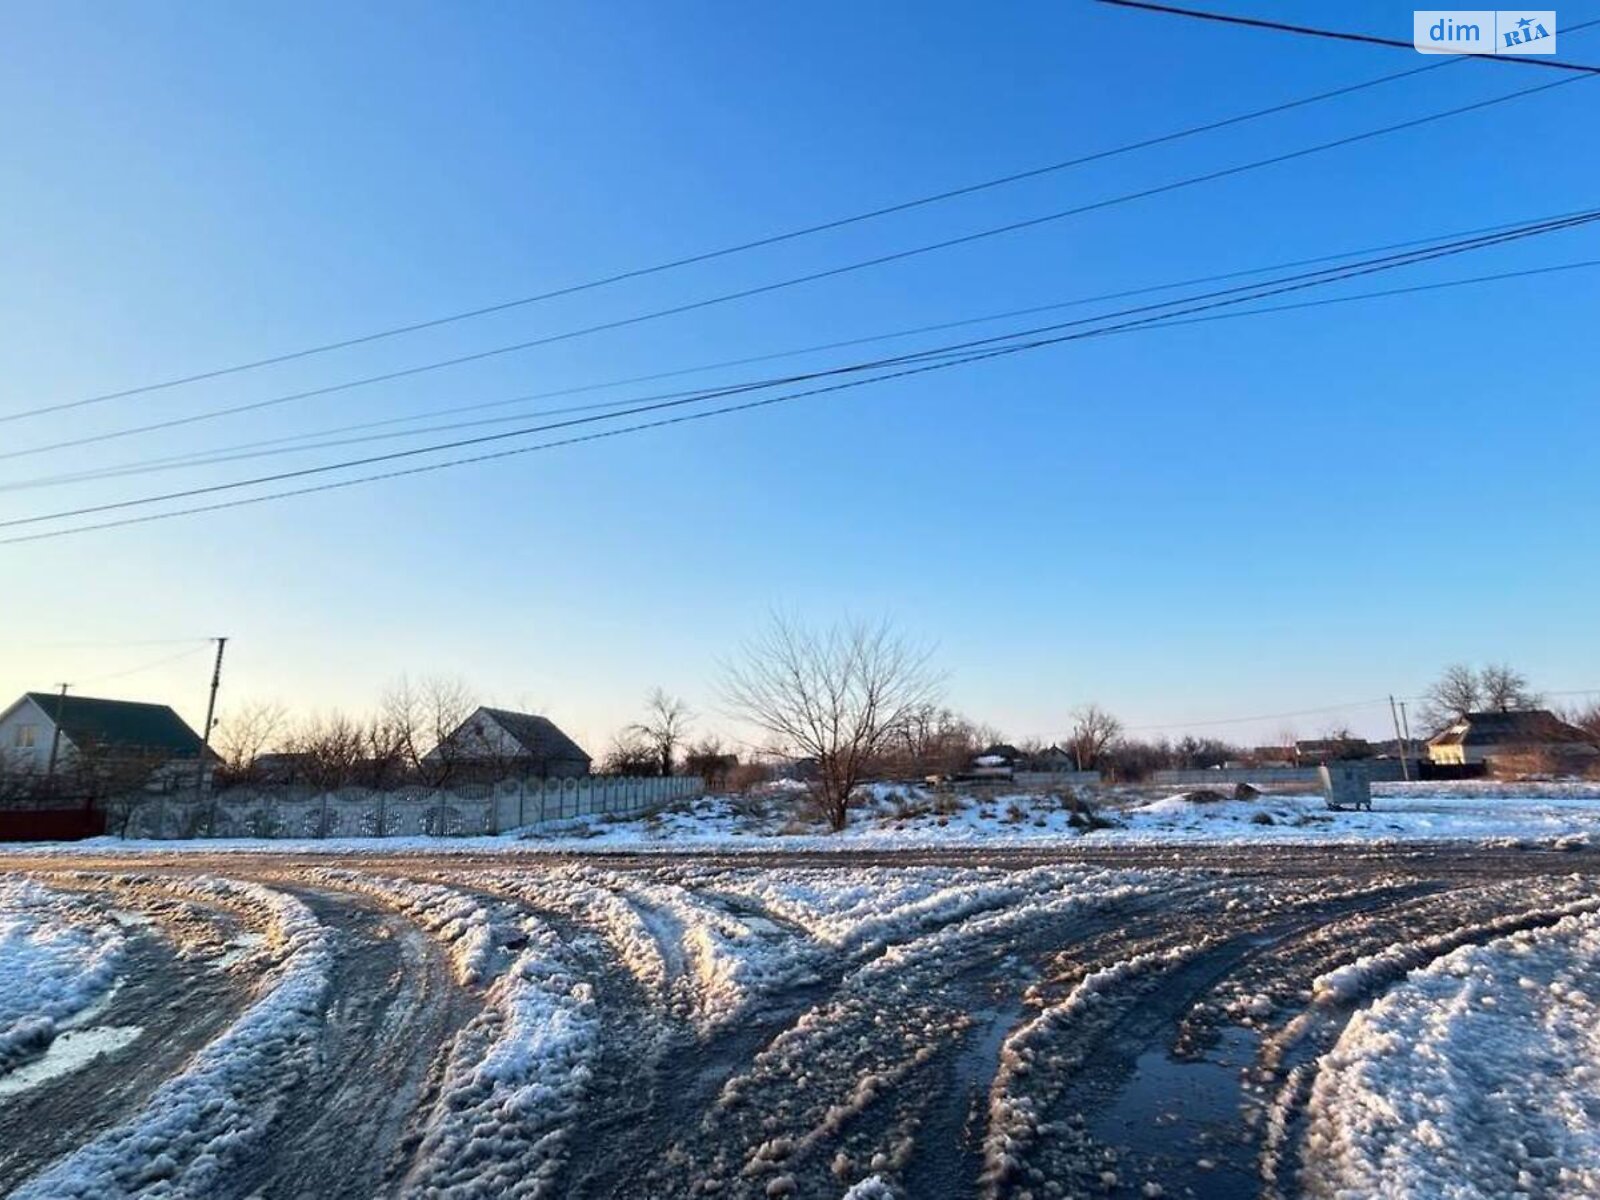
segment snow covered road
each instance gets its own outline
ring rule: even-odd
[[[22,1035],[0,1067],[0,1191],[20,1197],[725,1197],[1404,1196],[1592,1195],[1600,1176],[1600,855],[1591,851],[1234,847],[1059,853],[685,857],[416,854],[351,858],[244,853],[0,858],[0,1021],[5,1029],[132,1030],[69,1055]]]

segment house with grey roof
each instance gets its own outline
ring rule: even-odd
[[[480,706],[424,757],[431,767],[453,766],[452,775],[457,779],[487,780],[508,778],[547,779],[583,777],[590,774],[592,758],[547,717],[484,706]]]
[[[1428,741],[1428,760],[1439,765],[1461,765],[1485,763],[1494,758],[1536,752],[1549,752],[1580,757],[1600,756],[1600,750],[1585,731],[1561,720],[1548,710],[1536,709],[1521,711],[1467,712]]]
[[[169,705],[39,692],[28,692],[0,713],[0,759],[8,772],[40,779],[52,774],[65,776],[86,771],[151,788],[171,788],[194,779],[195,764],[203,749],[202,739]]]

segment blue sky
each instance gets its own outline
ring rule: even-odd
[[[716,665],[776,607],[812,620],[885,615],[936,648],[951,704],[1016,736],[1059,736],[1074,705],[1098,700],[1135,727],[1269,714],[1419,691],[1446,661],[1509,659],[1548,689],[1600,688],[1594,608],[1599,270],[1104,339],[672,429],[208,516],[0,548],[0,693],[74,680],[87,692],[167,700],[194,718],[204,698],[205,652],[140,670],[185,648],[146,640],[231,635],[223,706],[268,697],[306,708],[361,708],[400,672],[462,675],[487,699],[541,708],[597,749],[657,683],[686,696],[716,728]],[[0,19],[0,413],[119,389],[556,287],[1089,152],[1422,64],[1408,51],[1325,43],[1079,4],[957,5],[10,5]],[[0,460],[0,484],[418,411],[563,388],[1590,207],[1600,198],[1600,83],[1585,81],[1447,122],[888,267],[412,379],[86,447]],[[1554,71],[1464,63],[1299,111],[798,242],[277,368],[0,425],[0,453],[250,401],[610,320],[1048,212],[1546,82]],[[0,520],[325,460],[328,453],[0,493]],[[1588,228],[1384,278],[1392,286],[1600,257],[1600,233]],[[1273,15],[1407,38],[1412,10],[1374,3],[1275,5]],[[1291,724],[1307,736],[1340,719],[1378,733],[1383,709],[1212,729],[1247,740]],[[1562,38],[1562,58],[1600,63],[1600,27]],[[1564,25],[1600,16],[1594,4],[1558,10]]]

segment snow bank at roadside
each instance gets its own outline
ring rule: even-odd
[[[600,1024],[591,985],[580,980],[563,960],[559,935],[531,916],[521,923],[528,945],[489,991],[485,1010],[459,1035],[453,1047],[438,1101],[424,1130],[417,1161],[401,1192],[407,1197],[537,1197],[554,1194],[571,1122],[591,1075],[590,1061],[598,1046]]]
[[[232,1167],[254,1150],[270,1127],[283,1100],[314,1067],[322,1009],[329,988],[332,957],[330,934],[299,900],[259,885],[201,877],[168,881],[162,886],[177,894],[235,910],[261,925],[279,965],[262,985],[260,998],[223,1033],[199,1052],[184,1071],[158,1087],[138,1116],[94,1139],[16,1189],[11,1200],[110,1200],[137,1195],[204,1198],[217,1194]]]
[[[1584,913],[1551,926],[1456,950],[1410,976],[1350,1022],[1332,1053],[1322,1060],[1309,1107],[1304,1180],[1311,1194],[1337,1197],[1423,1195],[1469,1200],[1519,1194],[1578,1197],[1600,1195],[1600,914]]]
[[[83,897],[51,889],[25,879],[0,878],[0,1075],[45,1051],[61,1026],[102,999],[114,984],[126,941],[114,920]]]

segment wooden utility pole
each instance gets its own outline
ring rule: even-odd
[[[65,697],[71,684],[63,682],[59,686],[59,691],[54,713],[52,737],[46,775],[47,781],[52,780],[57,766],[62,730],[62,721]]]
[[[1403,779],[1409,783],[1411,777],[1408,759],[1409,749],[1409,740],[1402,735],[1400,720],[1396,708],[1396,701],[1391,693],[1389,699],[1392,719],[1402,766]]]
[[[216,637],[215,641],[217,646],[204,726],[202,732],[202,745],[197,766],[195,780],[195,794],[197,801],[203,793],[209,746],[209,739],[214,719],[215,704],[220,682],[223,656],[228,637]]]

